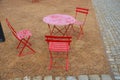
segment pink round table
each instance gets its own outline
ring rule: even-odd
[[[73,17],[69,15],[59,14],[51,14],[53,15],[49,15],[43,18],[43,21],[48,24],[48,26],[50,30],[50,32],[51,36],[53,32],[54,34],[55,29],[58,29],[56,30],[62,34],[62,35],[66,35],[67,32],[71,25],[72,27],[75,22],[76,21],[74,17],[73,19]],[[64,32],[60,29],[58,28],[62,27],[66,29],[65,30]],[[53,26],[52,28],[50,27]]]

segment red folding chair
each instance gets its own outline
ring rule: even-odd
[[[39,2],[39,0],[32,0],[32,3],[37,2]]]
[[[22,30],[18,32],[15,31],[15,30],[11,25],[7,18],[6,17],[6,22],[12,33],[15,37],[15,39],[16,37],[19,42],[19,43],[17,47],[17,48],[19,51],[18,57],[19,56],[23,56],[27,54],[33,54],[36,52],[30,47],[31,45],[31,43],[29,43],[29,40],[32,35],[29,30]],[[31,50],[32,52],[33,53],[27,52],[25,53],[23,52],[25,48],[27,48]]]
[[[80,30],[79,28],[78,35],[79,33],[78,38],[78,39],[84,34],[83,29],[83,27],[85,24],[88,13],[89,9],[77,7],[76,8],[75,12],[76,11],[75,17],[76,21],[74,24],[79,26]],[[82,15],[80,15],[78,17],[78,13]],[[75,31],[73,27],[72,27],[74,31]]]
[[[65,68],[67,72],[69,65],[68,54],[70,49],[70,45],[71,39],[73,37],[68,36],[70,37],[60,36],[50,36],[46,35],[45,37],[49,47],[50,57],[50,61],[49,70],[53,69],[52,68],[52,67],[59,68],[64,68],[64,66],[56,65],[58,66],[54,65],[52,65],[56,63],[53,63],[53,59],[56,60],[53,58],[64,58],[66,60],[65,63]]]

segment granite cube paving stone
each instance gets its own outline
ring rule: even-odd
[[[14,80],[23,80],[20,78],[14,78]],[[11,78],[11,80],[12,80],[12,79]]]
[[[110,65],[114,65],[112,64],[116,65],[120,64],[120,60],[118,59],[120,59],[118,55],[120,55],[120,35],[119,37],[120,31],[120,27],[119,29],[120,21],[120,14],[117,13],[120,13],[120,9],[119,11],[120,5],[120,0],[92,0],[93,5],[94,9],[95,7],[96,15],[100,29],[101,34],[103,39],[104,44],[106,48],[106,53],[108,57],[108,61],[110,62]],[[111,70],[112,70],[114,74],[118,74],[119,72],[120,75],[119,67],[117,68],[118,67],[112,68],[111,66]],[[112,58],[111,56],[112,54]],[[116,73],[117,71],[118,73]],[[115,75],[114,77],[116,77]]]
[[[112,77],[110,76],[110,74],[101,74],[101,75],[94,74],[94,75],[87,75],[85,74],[85,75],[79,75],[79,76],[65,76],[64,78],[63,76],[55,76],[55,78],[52,77],[52,75],[49,75],[49,76],[44,76],[43,78],[42,76],[34,76],[34,77],[26,76],[24,78],[14,78],[14,79],[8,79],[8,80],[112,80]],[[116,79],[115,80],[120,80],[120,74],[114,75]],[[114,80],[114,79],[113,80]]]
[[[114,59],[110,58],[110,59],[107,60],[111,61],[116,61]]]
[[[45,75],[44,80],[52,80],[52,76],[46,76]]]
[[[25,80],[31,80],[31,77],[30,76],[26,76],[22,79]]]
[[[120,70],[120,64],[118,65],[117,65]]]
[[[116,64],[120,64],[120,61],[116,60],[116,62],[115,60]]]
[[[66,80],[77,80],[75,76],[67,76]]]
[[[35,76],[37,77],[33,77],[33,80],[42,80],[42,76]]]
[[[98,75],[89,75],[89,79],[92,80],[100,80],[100,76]]]
[[[118,71],[114,71],[113,74],[116,76],[120,75],[120,73]]]
[[[116,69],[117,67],[117,65],[113,64],[115,65],[111,65],[111,68],[115,69],[114,68]]]
[[[79,75],[78,78],[78,80],[89,80],[87,75]]]
[[[55,77],[55,80],[66,80],[65,77],[63,77],[57,76],[59,77]]]
[[[120,80],[120,76],[115,76],[115,80]]]
[[[102,75],[101,76],[102,80],[112,80],[111,76],[109,75],[104,74]]]

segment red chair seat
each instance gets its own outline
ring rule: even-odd
[[[49,50],[51,51],[62,52],[60,51],[67,52],[69,49],[69,44],[65,42],[50,42],[49,45]]]
[[[84,22],[78,21],[76,20],[74,24],[78,25],[80,25],[78,26],[83,25]]]
[[[27,37],[32,36],[31,32],[28,30],[22,30],[18,32],[17,31],[17,35],[20,40],[22,39],[29,38]]]

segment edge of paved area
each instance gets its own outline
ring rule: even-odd
[[[105,74],[99,75],[96,74],[92,75],[86,75],[72,76],[65,76],[67,77],[58,76],[54,77],[50,75],[42,77],[43,76],[33,76],[35,77],[26,76],[22,78],[18,78],[10,79],[8,80],[113,80],[111,76],[107,74]]]
[[[102,38],[104,43],[105,49],[106,52],[105,52],[108,58],[108,62],[110,63],[111,73],[115,80],[120,80],[120,46],[119,42],[120,44],[120,40],[119,33],[120,33],[119,29],[120,21],[119,23],[120,19],[120,14],[117,13],[120,13],[119,6],[120,8],[120,3],[119,5],[120,1],[118,0],[92,0],[93,6],[95,8],[97,20],[99,25]]]
[[[110,74],[113,80],[114,78],[115,80],[111,67],[110,66],[110,62],[108,60],[109,58],[106,52],[106,46],[104,45],[104,41],[103,36],[100,29],[100,25],[98,19],[97,10],[95,5],[94,0],[90,0],[92,1],[92,6],[95,12],[95,14],[97,22],[99,29],[100,37],[101,37],[104,49],[105,57],[106,57],[109,64],[108,63],[109,66]]]

